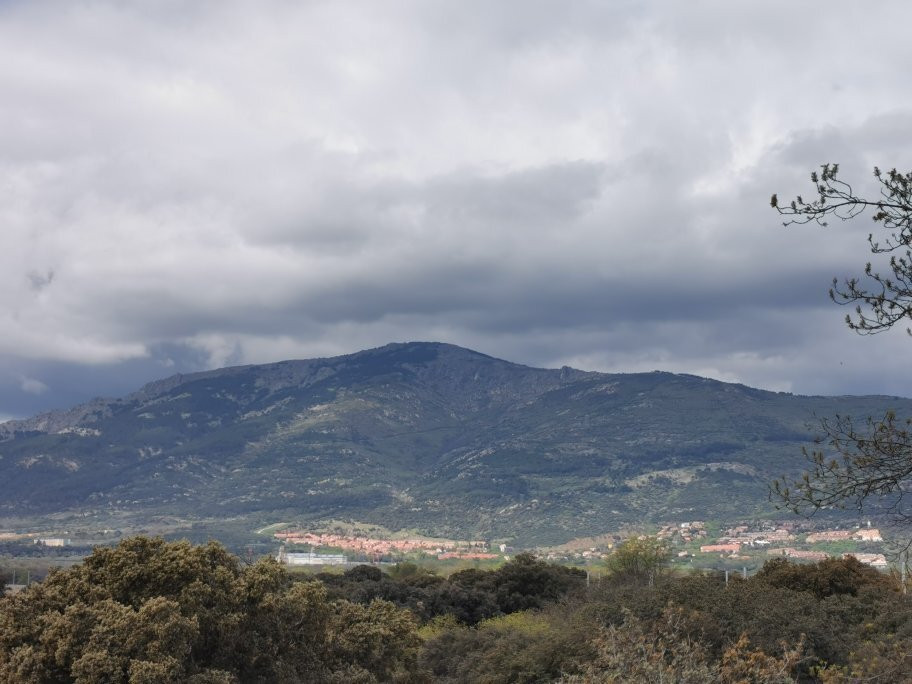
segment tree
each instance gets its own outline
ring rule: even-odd
[[[781,206],[775,193],[771,198],[771,206],[788,219],[783,225],[817,223],[825,227],[833,217],[845,221],[854,219],[867,209],[874,209],[873,222],[882,224],[886,237],[876,238],[873,232],[868,235],[869,248],[874,255],[891,254],[888,264],[891,274],[885,275],[874,269],[870,260],[864,268],[864,279],[850,278],[841,283],[835,278],[830,293],[831,299],[840,305],[855,305],[855,317],[847,314],[846,322],[850,329],[863,334],[872,334],[884,331],[905,320],[912,321],[912,208],[912,172],[903,174],[894,169],[885,173],[875,166],[874,175],[880,186],[879,197],[868,199],[857,196],[851,185],[838,178],[839,164],[823,164],[820,172],[812,172],[811,179],[815,186],[816,199],[807,202],[799,195],[786,206]]]
[[[586,573],[579,568],[569,568],[550,564],[528,553],[521,553],[491,574],[492,586],[499,609],[504,613],[509,613],[541,607],[548,602],[557,600],[575,590],[583,589]]]
[[[621,684],[625,682],[675,682],[681,684],[789,684],[797,681],[790,675],[800,663],[804,644],[800,638],[793,648],[781,643],[782,657],[773,657],[758,649],[751,649],[747,636],[742,634],[738,640],[726,649],[719,660],[715,661],[703,643],[690,635],[689,623],[693,618],[692,614],[680,607],[668,606],[657,620],[650,622],[642,620],[627,610],[623,624],[603,626],[592,641],[596,656],[584,666],[582,674],[565,676],[559,684]]]
[[[77,567],[52,572],[46,580],[0,602],[0,682],[188,682],[199,684],[250,682],[354,682],[407,681],[415,667],[420,641],[412,614],[379,599],[366,606],[330,600],[322,583],[310,580],[294,582],[277,562],[267,558],[245,568],[221,546],[211,542],[203,546],[139,537],[123,540],[117,548],[98,548]]]
[[[605,561],[611,578],[616,580],[653,585],[658,574],[668,563],[672,554],[667,545],[655,537],[646,536],[638,538],[630,538],[620,544]]]
[[[815,597],[821,600],[834,595],[848,594],[854,596],[867,587],[886,592],[896,589],[896,585],[892,578],[861,562],[852,556],[843,558],[829,558],[813,564],[799,564],[782,557],[767,560],[763,567],[753,576],[755,581],[763,582],[771,586],[792,591],[804,591],[812,593]]]
[[[799,195],[785,206],[781,205],[776,194],[772,195],[771,206],[787,219],[784,225],[815,223],[825,226],[834,218],[845,221],[854,219],[868,209],[873,210],[872,219],[883,231],[877,238],[872,231],[868,236],[869,249],[874,256],[889,255],[886,270],[875,269],[870,261],[864,267],[863,276],[833,281],[829,295],[836,304],[854,306],[854,314],[846,315],[846,323],[851,330],[864,335],[880,333],[903,323],[912,323],[912,172],[902,173],[894,169],[885,173],[875,166],[874,175],[879,187],[879,195],[869,198],[858,196],[851,185],[838,178],[839,164],[823,164],[820,171],[810,174],[816,197],[808,202]],[[822,434],[817,443],[828,446],[835,457],[827,455],[822,448],[804,451],[811,468],[798,481],[779,480],[773,484],[773,495],[797,512],[853,505],[860,509],[871,499],[878,499],[887,509],[908,523],[912,517],[904,508],[904,500],[912,483],[912,419],[900,419],[891,411],[882,418],[868,418],[859,424],[850,417],[839,416],[821,421]]]

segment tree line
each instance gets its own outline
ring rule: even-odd
[[[589,583],[585,573],[522,554],[495,570],[467,569],[445,577],[407,562],[385,571],[363,564],[339,574],[292,574],[270,558],[246,566],[215,542],[201,546],[138,536],[95,551],[79,565],[50,573],[45,580],[0,601],[0,682],[234,683],[333,682],[565,682],[796,682],[901,681],[912,664],[912,605],[897,579],[849,559],[832,559],[813,565],[796,565],[784,559],[771,560],[754,577],[729,579],[714,573],[675,573],[666,568],[667,553],[653,540],[629,540],[609,559],[604,580]]]

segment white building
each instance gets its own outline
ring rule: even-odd
[[[49,547],[62,547],[70,545],[70,539],[62,538],[37,538],[34,543],[38,545],[41,545]]]
[[[292,566],[344,565],[348,562],[347,558],[341,554],[320,554],[313,552],[286,552],[283,545],[278,554],[276,560],[281,563]]]

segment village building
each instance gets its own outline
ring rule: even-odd
[[[730,543],[728,544],[720,544],[704,545],[700,547],[701,553],[735,553],[740,550],[740,545],[736,543]]]
[[[824,552],[801,550],[790,547],[770,549],[767,552],[768,555],[783,556],[790,558],[802,560],[807,560],[815,562],[821,561],[826,559],[830,556]]]
[[[278,553],[276,560],[280,563],[292,566],[312,566],[335,565],[345,565],[349,560],[342,554],[320,554],[313,552],[286,552],[284,545]]]
[[[882,542],[883,539],[878,529],[874,528],[865,528],[857,530],[854,536],[857,540],[865,542]]]
[[[437,555],[437,560],[459,559],[482,560],[490,560],[499,558],[498,554],[475,552],[466,552],[462,553],[458,552],[445,552]]]
[[[838,541],[848,540],[853,537],[853,532],[848,530],[829,530],[825,531],[808,534],[806,538],[806,543],[812,543]]]
[[[63,547],[71,545],[71,540],[67,538],[39,538],[34,540],[34,544],[49,547]]]
[[[884,554],[866,553],[857,553],[852,552],[848,553],[844,553],[842,557],[853,557],[863,563],[879,569],[884,569],[888,567],[888,563]]]

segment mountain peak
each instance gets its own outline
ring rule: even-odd
[[[143,518],[152,511],[184,519],[242,517],[250,521],[346,519],[467,539],[482,535],[556,541],[635,521],[702,518],[711,513],[730,518],[766,507],[766,482],[790,469],[810,437],[806,426],[814,415],[881,415],[888,409],[912,415],[912,401],[881,398],[816,398],[787,396],[685,375],[665,373],[612,374],[522,366],[447,343],[400,342],[341,356],[218,369],[162,379],[120,399],[96,400],[72,409],[0,425],[0,511],[41,515],[63,512]]]

